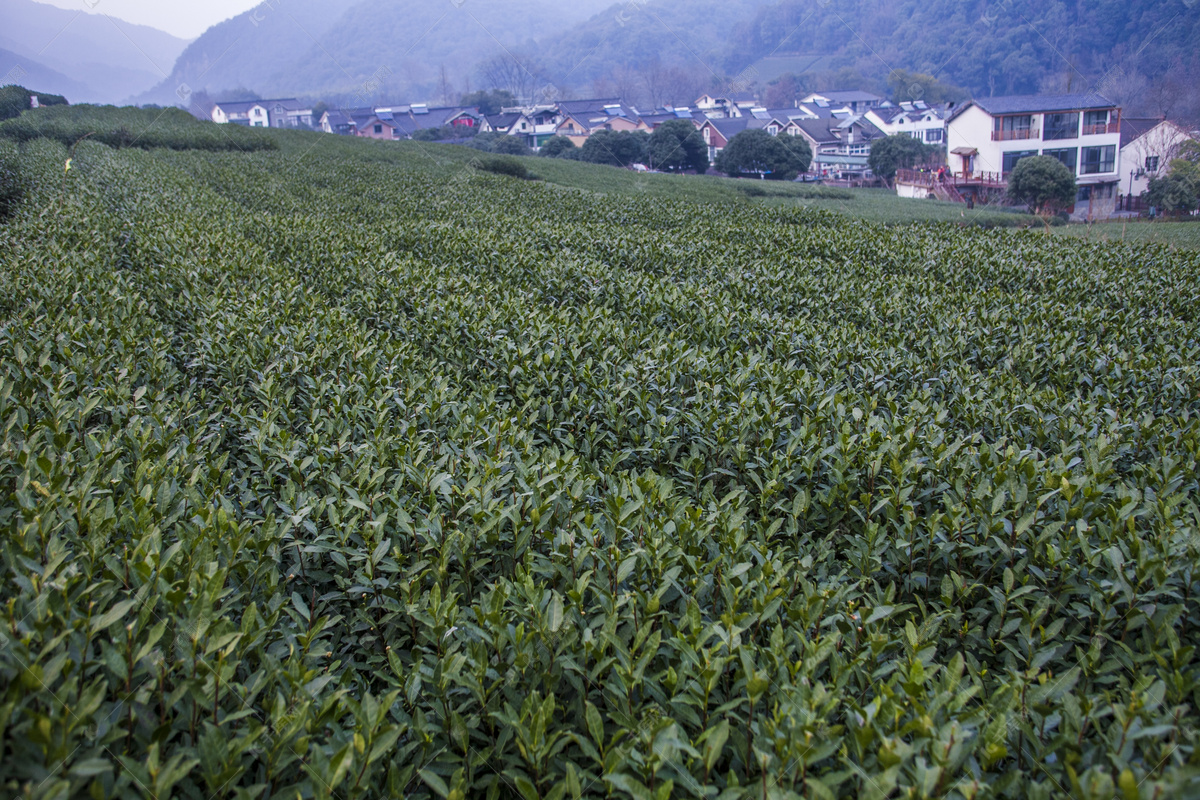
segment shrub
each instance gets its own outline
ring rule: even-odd
[[[20,167],[18,149],[14,143],[0,140],[0,218],[6,218],[11,215],[24,195],[25,185]]]
[[[517,178],[524,180],[528,178],[528,171],[525,165],[514,158],[501,157],[484,158],[480,163],[480,169],[497,174]]]
[[[45,137],[70,146],[84,137],[115,148],[136,147],[144,149],[164,148],[178,150],[238,151],[243,152],[277,149],[278,145],[270,133],[235,125],[221,125],[196,118],[184,110],[176,108],[157,110],[125,107],[76,105],[39,108],[0,123],[0,137],[20,142]]]
[[[569,154],[577,152],[579,149],[574,142],[564,136],[554,136],[550,138],[539,148],[538,155],[544,157],[570,157]]]

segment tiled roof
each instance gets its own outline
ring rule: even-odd
[[[1117,105],[1100,94],[1088,93],[1087,94],[1025,95],[973,99],[973,103],[990,114],[1032,113],[1111,108]]]

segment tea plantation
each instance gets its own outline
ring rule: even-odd
[[[376,143],[278,135],[278,150],[114,148],[88,139],[74,149],[36,136],[4,147],[24,194],[0,228],[0,796],[18,798],[712,798],[1167,798],[1200,796],[1200,253],[941,224],[887,227],[810,209],[595,194],[473,170],[451,147],[424,146],[414,157]]]

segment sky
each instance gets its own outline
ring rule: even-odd
[[[107,14],[131,22],[155,27],[182,38],[189,39],[196,38],[210,26],[261,4],[263,0],[38,0],[61,8]]]

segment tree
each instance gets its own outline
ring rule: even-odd
[[[924,144],[914,137],[902,133],[875,140],[871,145],[868,162],[873,173],[889,184],[894,180],[896,172],[900,169],[910,169],[920,164],[932,161],[940,151],[936,148]]]
[[[916,101],[920,100],[932,105],[950,102],[959,102],[969,98],[970,93],[962,88],[941,82],[933,75],[912,72],[902,69],[894,69],[889,73],[887,81],[894,102]]]
[[[502,135],[491,141],[491,152],[499,154],[512,155],[532,155],[531,150],[520,137],[509,135]]]
[[[1200,165],[1183,158],[1172,160],[1170,170],[1166,176],[1151,178],[1147,195],[1148,203],[1166,213],[1176,214],[1193,211],[1200,202]]]
[[[735,135],[717,157],[715,165],[718,170],[732,177],[739,177],[744,174],[756,174],[770,180],[793,180],[800,171],[807,169],[808,164],[802,162],[799,152],[762,129],[747,129]]]
[[[786,73],[768,83],[764,96],[764,103],[769,108],[787,108],[794,107],[801,99],[812,91],[812,85],[811,76],[807,74],[796,75],[791,73]]]
[[[539,80],[534,71],[538,67],[533,59],[520,54],[514,54],[506,51],[491,58],[479,65],[479,72],[485,83],[493,90],[505,91],[519,100],[532,97]]]
[[[460,106],[478,107],[481,114],[489,116],[500,113],[502,108],[517,106],[516,99],[510,91],[504,90],[480,90],[462,95],[459,101]]]
[[[545,141],[539,149],[538,155],[546,157],[570,157],[565,154],[578,150],[577,146],[568,138],[564,136],[553,136]]]
[[[807,141],[801,135],[793,135],[781,134],[778,138],[793,154],[797,158],[798,172],[803,173],[807,172],[813,160],[813,152]]]
[[[659,126],[650,136],[648,146],[648,157],[653,168],[671,172],[679,172],[690,169],[695,170],[697,174],[703,174],[708,168],[707,146],[692,122],[688,120],[680,119],[668,121]]]
[[[39,99],[39,106],[62,105],[68,105],[67,100],[61,96],[32,91],[18,85],[8,85],[0,88],[0,120],[16,117],[23,111],[31,108],[31,96],[36,95]]]
[[[1046,217],[1074,202],[1076,195],[1075,178],[1070,169],[1053,156],[1031,156],[1018,161],[1009,178],[1008,185],[1008,195],[1014,202],[1027,204],[1034,212]]]
[[[583,145],[581,155],[582,160],[594,163],[625,167],[635,163],[644,162],[646,155],[646,142],[648,138],[644,132],[638,132],[602,130],[590,135]]]

